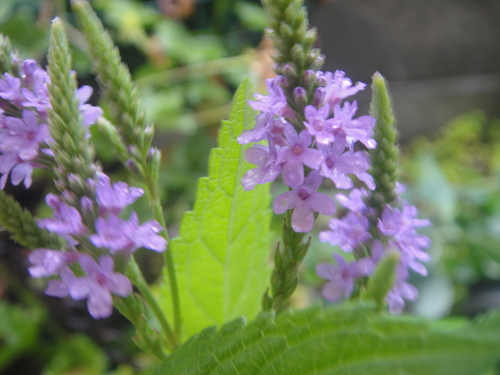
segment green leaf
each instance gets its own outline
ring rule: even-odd
[[[242,318],[226,324],[218,330],[214,327],[209,328],[192,338],[169,357],[157,370],[155,375],[172,374],[268,374],[305,375],[309,374],[362,375],[385,375],[389,374],[412,375],[478,375],[491,368],[500,358],[500,312],[495,312],[473,323],[465,321],[433,322],[408,316],[392,316],[386,313],[376,313],[376,305],[359,303],[345,304],[325,309],[316,307],[301,311],[287,312],[276,318],[269,314],[263,314],[247,326]]]
[[[361,296],[362,298],[371,299],[376,302],[380,309],[386,305],[385,299],[389,291],[394,285],[396,268],[399,262],[399,254],[394,252],[387,255],[387,256],[381,259],[375,271],[374,275],[369,278],[366,289],[362,291]]]
[[[212,149],[209,159],[209,175],[199,180],[194,210],[186,213],[181,221],[180,236],[172,241],[169,249],[174,255],[180,294],[184,337],[188,337],[208,326],[223,323],[242,315],[252,318],[257,314],[260,308],[260,298],[268,283],[270,271],[268,265],[270,246],[269,230],[271,214],[268,207],[270,202],[269,185],[258,185],[251,191],[244,191],[240,182],[246,171],[253,166],[244,160],[244,151],[249,147],[238,144],[237,139],[244,129],[253,127],[256,113],[248,104],[253,90],[248,80],[240,86],[235,96],[229,121],[224,121],[219,133],[218,142],[219,148]],[[171,311],[168,287],[162,286],[163,307],[167,312]]]

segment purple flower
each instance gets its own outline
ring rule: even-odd
[[[112,254],[116,253],[118,251],[122,251],[130,253],[136,250],[138,247],[133,238],[131,238],[129,230],[132,229],[130,224],[126,221],[118,217],[114,214],[110,214],[106,219],[99,217],[95,223],[97,233],[88,237],[95,246],[103,248],[108,248]]]
[[[430,225],[429,220],[425,220],[417,219],[418,212],[416,208],[404,202],[402,211],[387,205],[384,209],[378,223],[379,231],[389,238],[390,245],[397,248],[401,251],[401,261],[408,267],[425,276],[428,272],[420,262],[426,262],[430,260],[430,256],[422,250],[430,246],[430,240],[427,236],[419,234],[416,230],[416,228]]]
[[[334,135],[332,132],[332,126],[331,121],[327,120],[330,113],[330,107],[327,103],[318,109],[311,105],[306,106],[304,110],[305,117],[307,121],[304,122],[304,124],[311,135],[315,136],[317,142],[324,145],[332,143],[334,140]]]
[[[268,147],[261,145],[257,145],[250,148],[246,151],[245,156],[246,161],[247,161],[258,166],[246,172],[241,181],[244,190],[252,190],[256,184],[263,184],[275,180],[280,173],[282,169],[281,165],[277,161],[278,154],[273,137],[268,136]]]
[[[349,78],[345,77],[345,71],[338,70],[333,73],[329,72],[323,73],[323,77],[328,81],[325,87],[325,100],[329,105],[333,107],[339,103],[344,99],[355,94],[359,91],[364,89],[367,86],[363,83],[359,82],[352,86],[352,82]],[[322,71],[317,73],[321,75]]]
[[[304,180],[304,171],[303,164],[313,169],[317,169],[323,160],[321,152],[315,149],[309,148],[312,141],[312,137],[307,130],[302,130],[298,136],[292,125],[286,123],[284,126],[284,133],[286,138],[287,144],[282,147],[278,155],[278,163],[283,163],[283,180],[287,186],[294,188],[301,185]]]
[[[76,95],[79,100],[80,106],[79,104],[79,109],[82,115],[83,119],[83,126],[88,127],[96,123],[99,118],[103,113],[102,109],[100,107],[89,105],[91,104],[85,104],[90,98],[93,91],[92,87],[86,85],[81,87],[76,91]]]
[[[14,77],[7,73],[4,74],[4,79],[0,79],[0,97],[8,101],[12,104],[19,107],[24,99],[20,93],[21,85],[21,79]]]
[[[376,143],[372,136],[374,127],[376,122],[374,118],[368,115],[353,119],[353,117],[357,110],[357,104],[355,100],[353,103],[345,102],[343,106],[337,105],[334,108],[334,118],[332,119],[333,131],[337,137],[345,139],[347,146],[352,147],[353,144],[358,141],[362,142],[366,147],[372,149],[376,147]]]
[[[320,232],[320,238],[321,242],[328,242],[333,245],[338,245],[343,251],[348,252],[352,251],[360,244],[370,239],[371,237],[369,230],[369,219],[365,216],[361,216],[352,212],[348,212],[342,219],[334,218],[330,220],[329,226],[332,231],[324,231]]]
[[[40,248],[42,249],[36,249],[32,252],[30,254],[28,258],[32,265],[29,269],[28,269],[32,277],[37,278],[51,276],[59,272],[62,267],[78,260],[78,253],[71,251],[65,252],[49,249]]]
[[[66,266],[61,269],[60,274],[61,280],[50,280],[45,294],[60,297],[70,296],[75,300],[87,299],[87,305],[89,312],[95,319],[106,318],[110,316],[112,312],[112,293],[121,297],[127,297],[132,291],[132,285],[129,280],[125,275],[114,272],[114,263],[112,257],[108,255],[101,256],[98,263],[91,257],[86,254],[80,254],[79,259],[80,264],[83,270],[87,275],[83,277],[76,277],[70,269]]]
[[[357,278],[370,275],[374,269],[373,262],[368,258],[363,258],[357,261],[353,261],[348,264],[342,256],[338,254],[333,254],[333,255],[338,266],[328,263],[322,263],[316,266],[316,273],[321,277],[328,280],[323,289],[323,294],[325,298],[333,302],[337,301],[344,295],[345,298],[349,298],[354,289],[354,280]]]
[[[31,179],[34,164],[30,162],[22,162],[13,167],[10,174],[11,178],[11,183],[15,186],[19,185],[23,181],[26,188],[30,187],[32,183],[32,177]]]
[[[366,204],[364,200],[368,195],[367,191],[364,189],[359,189],[353,188],[348,196],[341,194],[336,194],[335,198],[336,198],[339,203],[346,208],[353,212],[361,214],[364,213],[367,208]]]
[[[4,189],[9,174],[10,172],[11,177],[11,181],[13,185],[17,185],[24,180],[24,184],[27,189],[31,186],[32,181],[31,177],[33,169],[33,163],[29,162],[22,162],[16,153],[11,152],[6,154],[0,155],[0,171],[3,175],[0,179],[0,189]]]
[[[246,144],[252,142],[257,142],[268,138],[268,134],[283,134],[283,127],[286,122],[282,117],[275,118],[275,116],[271,113],[262,113],[257,116],[256,120],[256,124],[254,128],[250,130],[243,132],[238,138],[238,142],[241,144]]]
[[[163,229],[157,221],[149,221],[139,226],[137,214],[133,210],[128,221],[119,218],[114,214],[111,213],[106,219],[99,217],[96,221],[96,233],[88,237],[95,246],[103,248],[108,248],[112,254],[121,251],[128,253],[135,251],[138,247],[143,247],[160,252],[165,251],[167,242],[162,236],[158,235]]]
[[[32,83],[29,87],[25,87],[21,88],[21,92],[25,100],[21,104],[26,107],[30,107],[36,109],[40,117],[44,120],[47,118],[47,111],[50,107],[50,103],[48,89],[47,85],[50,83],[50,79],[46,71],[41,68],[36,68],[33,73],[31,79]]]
[[[72,243],[75,243],[74,239],[70,236],[87,234],[87,228],[83,225],[81,215],[76,208],[68,205],[62,201],[60,197],[54,194],[48,194],[46,198],[46,202],[53,210],[54,214],[54,218],[50,218],[38,220],[39,227],[44,228],[59,235]]]
[[[322,182],[322,178],[318,171],[312,170],[302,185],[282,194],[278,196],[274,202],[274,213],[281,214],[290,209],[294,209],[292,216],[291,223],[292,227],[295,232],[311,232],[314,222],[314,212],[318,212],[327,215],[333,215],[335,212],[335,204],[331,198],[324,194],[316,192]]]
[[[404,300],[414,301],[418,296],[418,290],[411,284],[404,280],[398,280],[385,298],[389,306],[389,308],[392,314],[399,314],[403,311],[405,304]]]
[[[22,120],[14,117],[5,117],[5,124],[6,128],[0,130],[0,150],[5,153],[10,152],[15,152],[22,161],[29,161],[34,159],[38,156],[40,144],[51,142],[51,137],[47,124],[39,124],[35,114],[27,110],[23,110],[22,115]]]
[[[258,94],[253,94],[258,101],[249,101],[250,106],[255,110],[260,111],[264,113],[271,113],[274,115],[282,115],[287,105],[286,97],[278,83],[283,79],[279,76],[274,78],[266,80],[266,84],[269,96]]]
[[[136,187],[130,187],[124,182],[116,182],[111,186],[109,177],[103,173],[99,173],[99,174],[96,186],[96,200],[100,207],[101,215],[110,212],[118,215],[127,206],[133,203],[138,198],[144,194],[144,190]]]
[[[21,67],[21,75],[24,87],[32,88],[33,87],[34,79],[34,74],[38,67],[38,63],[35,60],[31,59],[27,59],[22,62]]]
[[[360,180],[365,182],[369,188],[373,190],[375,187],[372,176],[367,171],[370,166],[369,157],[365,152],[361,151],[355,152],[349,148],[347,152],[343,152],[344,148],[342,142],[338,146],[336,141],[333,144],[321,147],[324,156],[324,160],[321,166],[321,174],[325,177],[330,178],[339,189],[347,189],[352,188],[353,184],[348,174],[355,174]]]
[[[421,227],[428,226],[431,224],[429,220],[425,219],[417,219],[418,212],[417,208],[411,205],[408,205],[407,202],[403,202],[403,209],[401,210],[392,207],[388,205],[384,208],[381,219],[379,219],[379,228],[384,235],[389,236],[396,237],[405,235],[407,232],[412,231],[416,228]]]

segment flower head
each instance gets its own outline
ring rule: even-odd
[[[82,116],[82,122],[83,126],[88,127],[96,123],[99,118],[103,113],[102,109],[99,107],[90,105],[85,103],[90,99],[93,91],[92,87],[86,85],[81,87],[76,91],[76,95],[79,101],[79,109]]]
[[[314,223],[314,212],[318,212],[327,215],[333,215],[335,212],[335,204],[331,198],[325,194],[316,192],[322,181],[322,178],[318,171],[311,171],[305,180],[303,184],[295,188],[291,191],[285,192],[278,196],[274,202],[274,213],[281,214],[290,209],[294,209],[291,221],[291,225],[294,231],[299,232],[307,232],[311,231]]]
[[[278,161],[278,149],[272,136],[268,136],[268,146],[256,145],[248,149],[245,154],[245,159],[249,162],[258,166],[252,169],[248,170],[241,180],[244,190],[252,190],[256,184],[263,184],[274,180],[278,177],[282,170],[282,166]]]
[[[276,78],[267,79],[266,84],[269,94],[269,96],[258,94],[253,94],[258,101],[250,101],[249,103],[252,108],[256,110],[260,111],[264,113],[271,113],[274,115],[281,115],[285,109],[287,105],[286,98],[281,87],[279,86],[280,77],[274,77]]]
[[[78,259],[82,269],[88,276],[76,277],[72,271],[66,266],[62,267],[60,274],[61,280],[50,280],[45,293],[52,296],[62,297],[69,296],[75,300],[87,299],[87,306],[90,313],[95,319],[106,318],[110,316],[112,312],[112,298],[111,293],[123,297],[129,296],[132,291],[132,285],[129,279],[125,275],[114,272],[114,263],[112,258],[108,255],[101,256],[98,263],[90,256],[86,254],[80,254]]]
[[[124,182],[116,182],[111,185],[109,177],[103,173],[99,173],[96,188],[96,200],[99,205],[101,213],[104,214],[109,212],[119,215],[125,207],[133,203],[137,199],[144,194],[144,190],[136,187],[130,187]]]
[[[355,283],[355,279],[364,276],[368,276],[373,272],[374,268],[373,262],[369,258],[365,258],[347,263],[341,255],[333,253],[337,266],[329,263],[321,263],[316,268],[316,272],[319,276],[328,280],[323,289],[323,293],[324,297],[333,302],[337,301],[343,296],[348,299],[354,290]]]
[[[323,160],[321,152],[315,149],[309,148],[312,141],[312,137],[307,130],[303,130],[298,135],[292,125],[286,123],[284,126],[284,132],[287,143],[282,147],[280,149],[278,156],[278,163],[282,163],[283,167],[282,172],[284,183],[288,186],[293,188],[301,185],[304,181],[304,165],[314,169],[318,168]]]
[[[137,214],[133,211],[130,216],[129,220],[123,220],[112,213],[105,219],[101,217],[97,218],[96,223],[96,233],[88,237],[95,246],[109,249],[111,253],[121,252],[130,253],[141,247],[143,247],[160,252],[166,249],[167,242],[163,237],[157,234],[163,229],[157,221],[149,221],[139,226]]]
[[[34,159],[38,156],[40,144],[48,143],[52,140],[47,124],[39,124],[36,115],[32,112],[27,110],[23,110],[22,115],[22,120],[14,117],[5,117],[5,128],[0,130],[0,150],[5,153],[11,152],[16,153],[21,161],[29,161]]]
[[[320,232],[320,240],[323,242],[328,242],[333,245],[338,245],[343,251],[348,252],[352,251],[359,245],[371,238],[369,231],[369,221],[367,217],[358,215],[353,212],[349,212],[341,219],[335,218],[331,219],[329,224],[331,231],[324,231]]]
[[[32,277],[38,278],[43,277],[48,277],[58,273],[62,267],[78,260],[78,253],[71,251],[65,252],[49,249],[40,248],[42,249],[36,249],[32,252],[30,254],[28,258],[32,265],[29,269],[28,269]]]
[[[366,87],[365,83],[358,82],[353,87],[352,82],[349,78],[345,77],[345,71],[338,70],[333,73],[331,72],[322,73],[324,72],[318,72],[318,76],[323,76],[327,82],[325,88],[325,100],[329,105],[333,107],[339,103],[344,99],[355,94]]]
[[[87,230],[82,221],[80,214],[76,208],[64,203],[60,197],[54,194],[48,194],[46,198],[46,202],[53,210],[54,218],[41,219],[37,222],[39,226],[57,234],[75,244],[74,240],[71,236],[87,234]]]

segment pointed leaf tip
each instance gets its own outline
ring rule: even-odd
[[[361,298],[366,299],[370,299],[376,302],[380,309],[385,305],[385,298],[390,290],[393,286],[395,281],[395,271],[399,261],[399,254],[395,252],[391,252],[380,261],[375,271],[374,275],[369,278],[367,287],[361,295]]]

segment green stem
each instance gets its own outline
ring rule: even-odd
[[[284,222],[282,233],[283,250],[278,246],[275,255],[275,265],[271,277],[271,298],[268,294],[268,291],[265,292],[262,301],[263,310],[274,310],[277,314],[287,309],[289,305],[288,299],[293,293],[298,283],[298,269],[304,258],[310,245],[310,238],[306,243],[302,242],[306,234],[304,233],[298,233],[293,230],[291,226],[291,218],[293,210],[288,210]]]
[[[171,297],[173,309],[175,333],[177,337],[181,337],[181,328],[182,324],[181,315],[179,294],[174,262],[172,253],[168,248],[164,253],[166,267],[169,280],[169,284],[171,291]],[[169,242],[169,238],[166,223],[164,218],[163,211],[157,191],[157,187],[150,172],[150,169],[146,169],[146,185],[150,199],[150,204],[156,219],[164,229],[163,234],[164,238]]]
[[[131,257],[129,264],[129,276],[132,280],[133,284],[138,288],[143,297],[146,301],[154,314],[158,320],[168,340],[170,348],[174,348],[177,347],[178,341],[176,336],[161,309],[157,303],[155,298],[151,293],[149,287],[146,282],[134,257]]]

